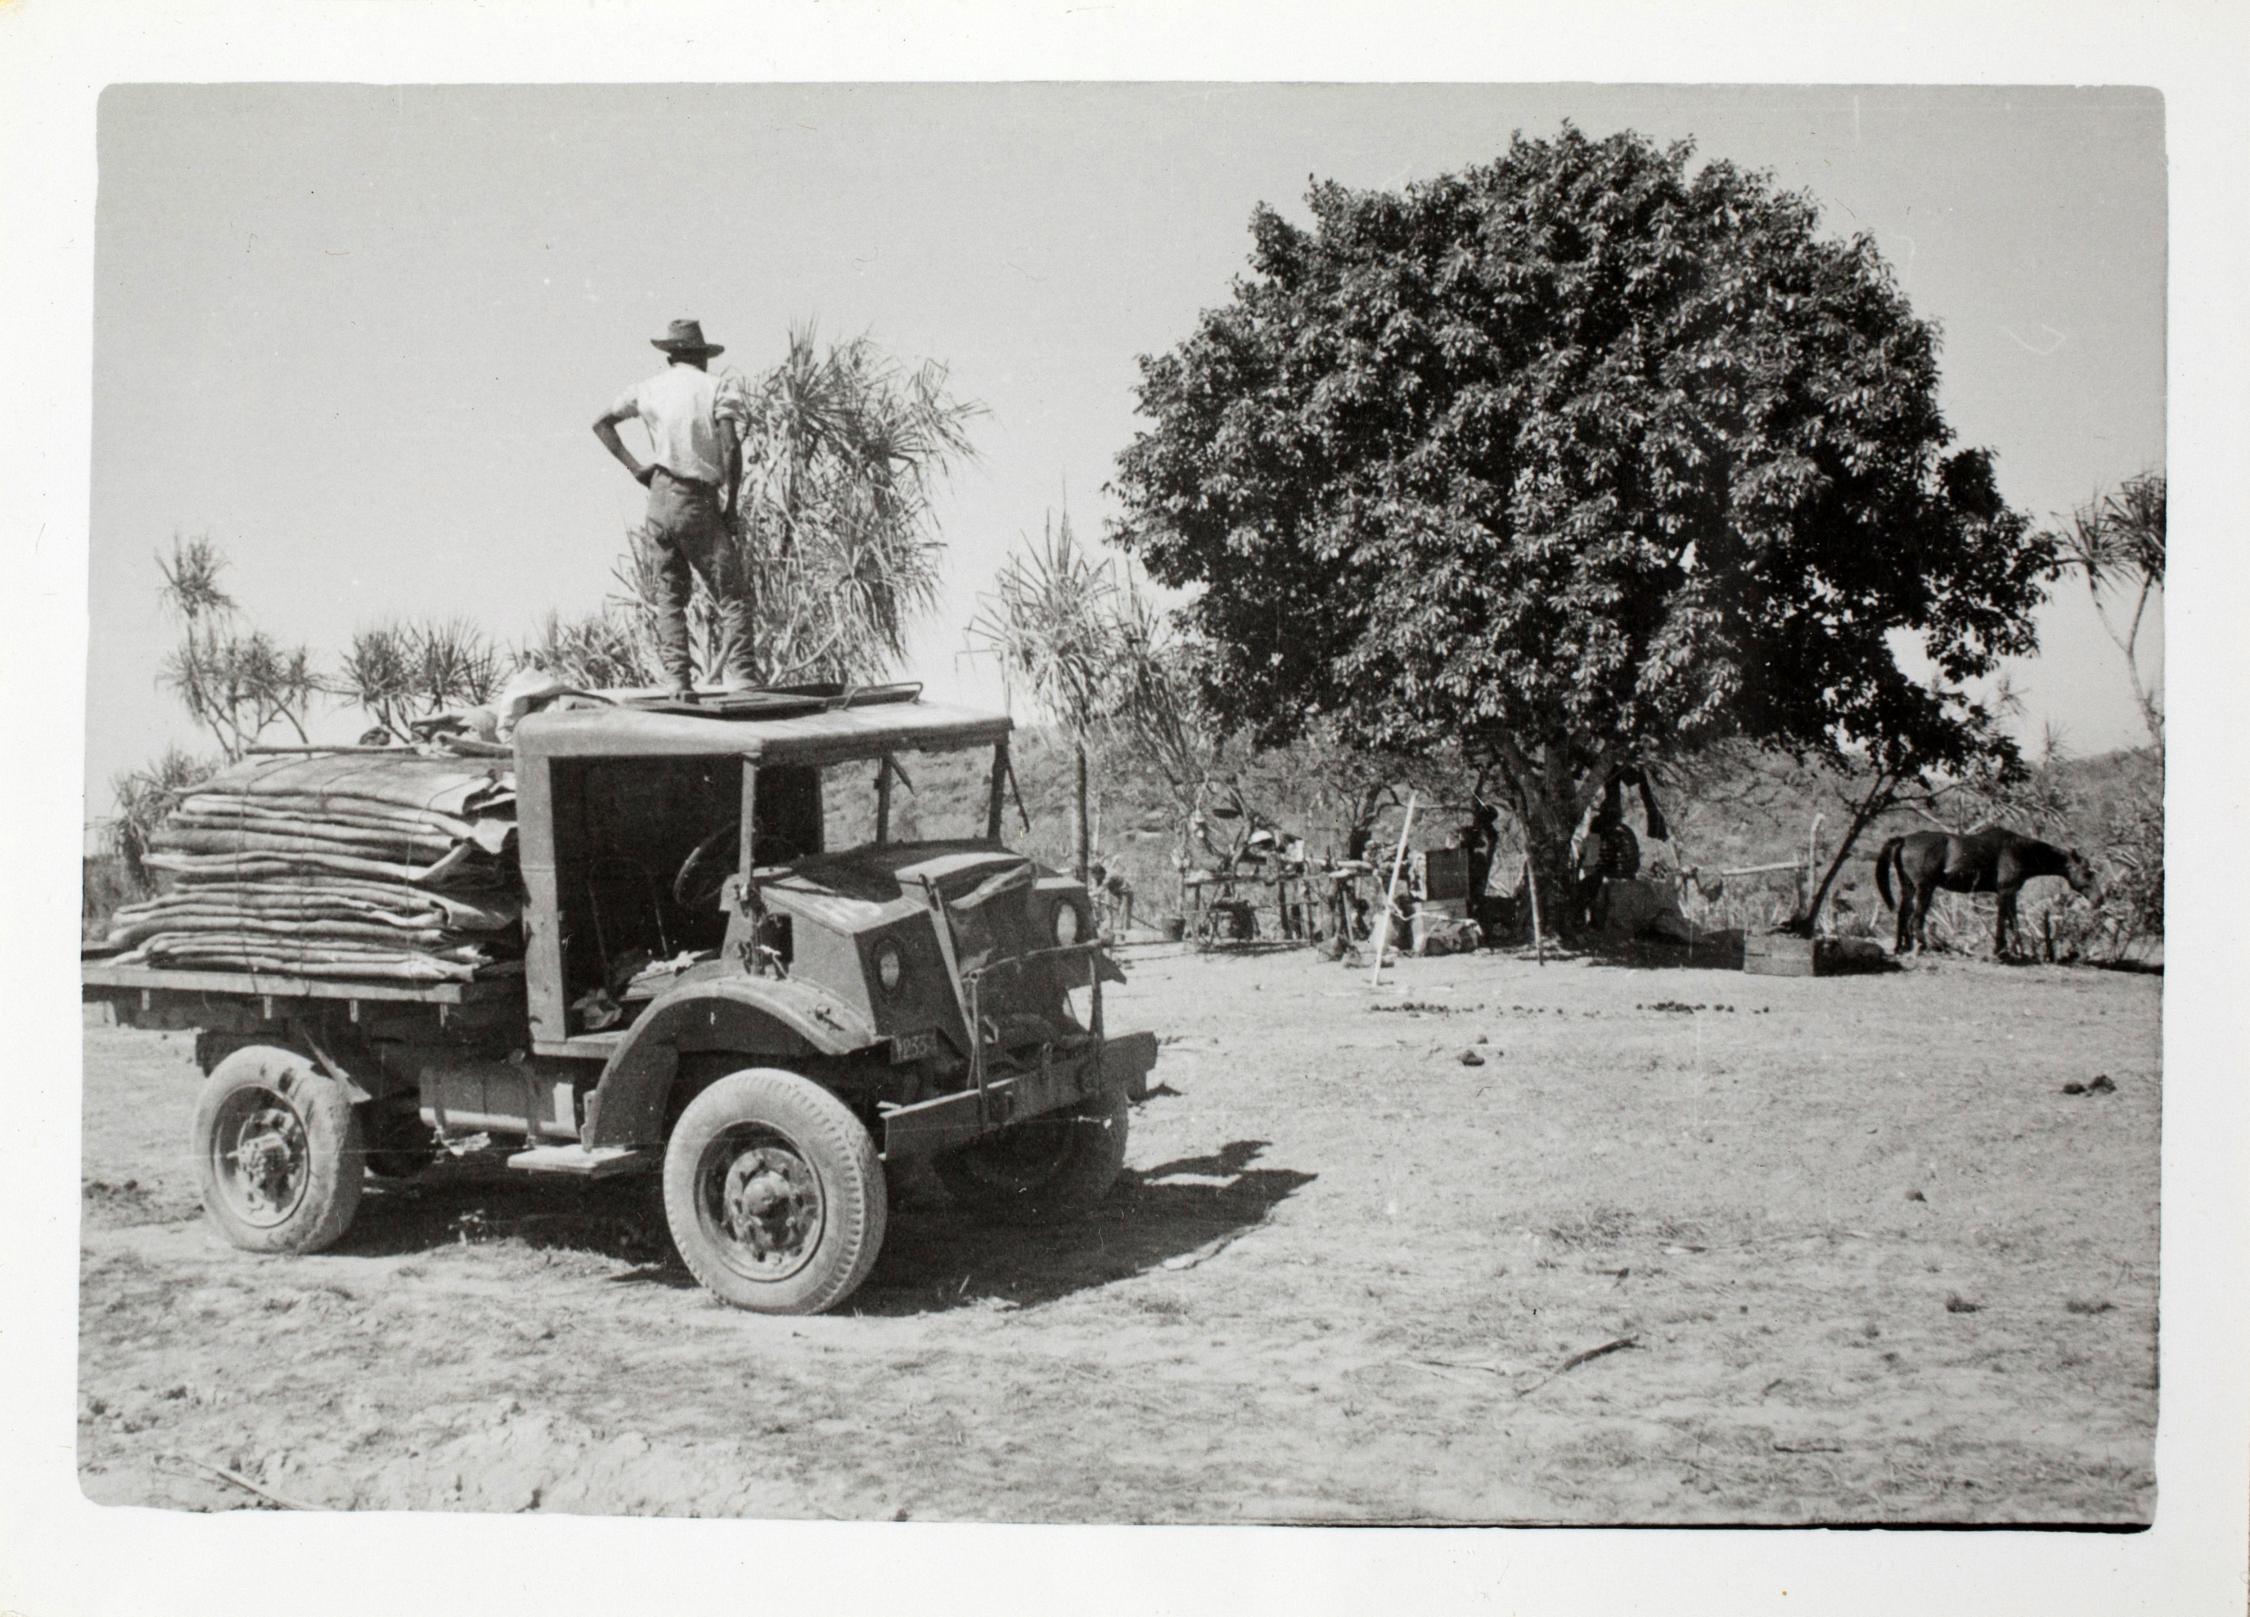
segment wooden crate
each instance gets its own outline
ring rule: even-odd
[[[1468,850],[1456,847],[1429,849],[1424,856],[1424,895],[1427,900],[1438,901],[1452,900],[1465,902],[1476,896],[1470,893],[1470,856]]]
[[[1743,938],[1743,968],[1746,973],[1785,976],[1816,976],[1822,974],[1824,951],[1821,946],[1825,940],[1783,934],[1751,932]]]

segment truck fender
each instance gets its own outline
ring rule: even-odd
[[[731,978],[684,985],[654,1002],[607,1061],[601,1080],[587,1102],[583,1142],[588,1148],[653,1146],[662,1142],[671,1089],[681,1053],[716,1051],[742,1055],[746,1062],[799,1060],[852,1054],[877,1042],[876,1031],[848,1006],[811,986],[784,979]]]

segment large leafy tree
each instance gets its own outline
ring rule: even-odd
[[[1140,407],[1151,423],[1119,457],[1120,539],[1163,584],[1195,587],[1184,620],[1206,642],[1208,698],[1269,743],[1331,719],[1354,744],[1416,751],[1455,741],[1492,766],[1520,817],[1542,883],[1565,881],[1573,828],[1616,764],[1723,737],[1866,763],[1908,780],[2007,753],[1990,710],[1962,688],[2035,643],[2029,620],[2054,553],[1999,496],[1987,452],[1957,448],[1937,405],[1937,333],[1914,315],[1869,238],[1824,238],[1813,203],[1757,175],[1628,133],[1596,141],[1569,127],[1553,140],[1516,139],[1496,162],[1391,193],[1315,184],[1309,229],[1259,208],[1250,271],[1175,351],[1141,360]],[[1899,630],[1919,644],[1935,676],[1910,678],[1891,648]]]

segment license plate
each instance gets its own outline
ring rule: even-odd
[[[899,1035],[892,1038],[890,1060],[894,1065],[935,1057],[939,1052],[939,1035],[935,1029]]]

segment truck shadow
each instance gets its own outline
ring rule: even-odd
[[[355,1221],[334,1252],[361,1257],[411,1256],[452,1247],[512,1243],[539,1251],[574,1252],[640,1265],[677,1261],[664,1228],[660,1187],[653,1177],[597,1183],[502,1171],[441,1168],[411,1181],[372,1180]]]
[[[898,1176],[885,1246],[869,1279],[841,1312],[875,1316],[908,1316],[978,1307],[1030,1307],[1150,1272],[1192,1269],[1268,1219],[1274,1207],[1317,1177],[1302,1171],[1256,1166],[1267,1142],[1240,1139],[1206,1154],[1124,1172],[1106,1200],[1080,1221],[1035,1229],[984,1222],[954,1207],[926,1170]],[[374,1185],[338,1252],[362,1257],[409,1256],[459,1246],[509,1245],[624,1264],[612,1282],[699,1289],[669,1242],[657,1183],[651,1178],[596,1184],[561,1182],[542,1176],[442,1171],[411,1183]]]

